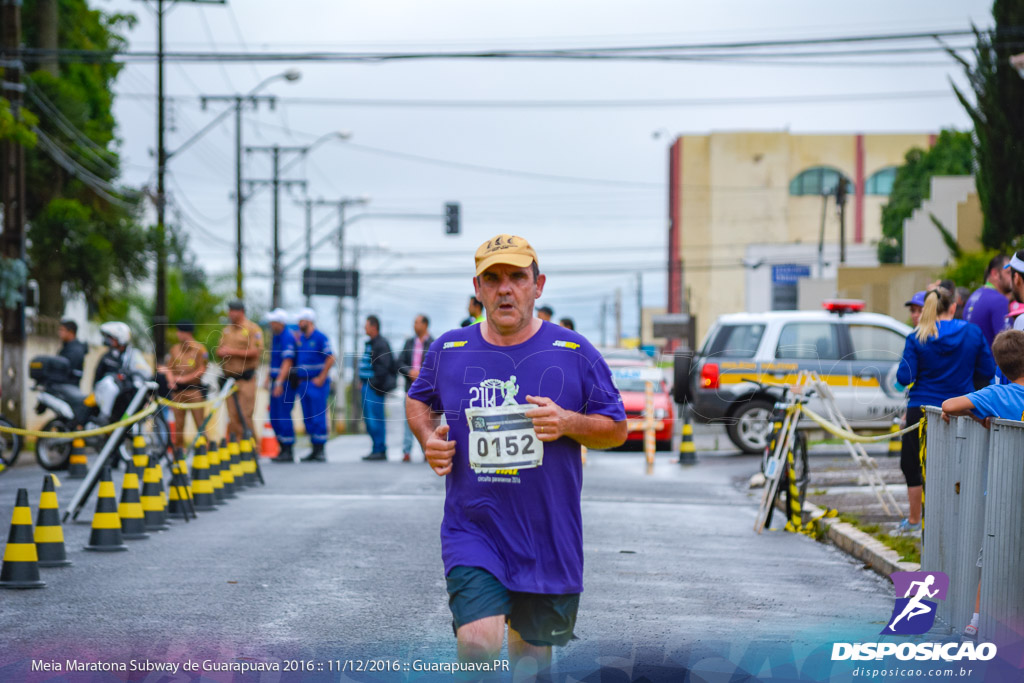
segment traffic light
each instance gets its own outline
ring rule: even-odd
[[[445,203],[445,235],[458,235],[460,232],[460,204],[456,202]]]

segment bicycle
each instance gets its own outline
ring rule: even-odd
[[[0,473],[11,467],[17,459],[22,446],[22,439],[20,435],[0,431]],[[4,418],[0,416],[0,427],[7,427],[14,428],[14,425]]]

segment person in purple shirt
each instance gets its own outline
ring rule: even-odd
[[[433,342],[407,395],[407,420],[435,474],[446,477],[446,495],[441,531],[442,553],[459,658],[466,662],[493,661],[501,651],[508,623],[508,650],[514,675],[544,674],[550,666],[552,645],[565,646],[572,639],[582,585],[583,563],[581,495],[582,476],[581,445],[602,450],[623,444],[626,437],[625,412],[607,363],[582,335],[534,317],[533,310],[545,284],[534,250],[524,238],[502,234],[487,241],[476,251],[474,287],[487,315],[484,323],[446,332]]]
[[[966,303],[964,320],[979,326],[990,348],[997,334],[1005,329],[1005,320],[1009,307],[1009,301],[1012,291],[1010,273],[1003,268],[1010,259],[1006,254],[999,254],[991,259],[988,265],[985,285],[971,294]]]

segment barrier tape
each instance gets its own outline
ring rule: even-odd
[[[157,399],[158,404],[176,409],[187,410],[197,410],[212,406],[220,400],[216,398],[206,400],[201,402],[183,403],[175,402],[161,397]],[[238,391],[237,384],[228,393],[224,398]]]
[[[805,406],[801,405],[800,408],[811,420],[815,422],[826,431],[835,436],[854,443],[874,443],[896,438],[912,431],[918,429],[919,422],[909,426],[897,432],[888,433],[871,437],[861,436],[837,426],[831,423]]]
[[[30,430],[12,427],[0,426],[0,432],[15,434],[22,436],[32,436],[38,438],[85,438],[110,433],[121,427],[133,424],[142,420],[156,412],[159,408],[158,404],[153,404],[134,415],[103,427],[88,430],[68,432],[53,432]]]

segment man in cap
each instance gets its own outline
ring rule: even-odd
[[[908,309],[910,318],[913,326],[917,326],[922,312],[927,291],[919,291],[913,295],[911,299],[904,303]]]
[[[284,309],[278,308],[268,313],[267,318],[273,335],[271,348],[268,386],[270,393],[269,405],[270,421],[281,450],[273,462],[294,462],[293,447],[295,435],[292,413],[296,392],[290,380],[290,374],[295,361],[298,334],[296,330],[288,326],[288,314]]]
[[[1010,259],[1004,254],[998,254],[990,260],[986,274],[986,283],[968,298],[963,320],[979,325],[990,347],[995,337],[1005,326],[1005,317],[1008,313],[1011,290],[1011,281],[1010,274],[1005,267]]]
[[[1020,303],[1024,303],[1024,249],[1016,252],[1010,260],[1003,268],[1009,272],[1012,295],[1015,302]],[[1013,329],[1024,330],[1024,315],[1018,315],[1013,322]]]
[[[235,397],[227,398],[229,420],[228,433],[234,435],[240,440],[245,437],[245,427],[253,429],[252,422],[256,396],[256,371],[259,365],[263,349],[262,330],[257,324],[247,319],[243,302],[235,300],[228,303],[228,316],[230,324],[223,328],[217,354],[222,362],[222,369],[225,376],[234,379],[238,390],[236,403]],[[242,412],[238,412],[239,405]]]
[[[545,285],[534,249],[521,237],[502,234],[482,244],[475,254],[475,289],[488,314],[484,323],[447,332],[436,340],[407,396],[407,417],[435,474],[446,477],[446,497],[441,531],[442,551],[459,657],[464,661],[492,660],[501,650],[508,622],[508,651],[514,667],[532,657],[542,675],[550,664],[552,645],[564,646],[572,638],[582,583],[581,445],[602,450],[622,444],[626,437],[625,413],[608,366],[594,347],[582,335],[541,321],[532,314]],[[448,424],[439,425],[442,413]]]
[[[328,434],[328,398],[330,391],[329,371],[335,361],[328,337],[315,327],[315,312],[310,308],[303,308],[298,315],[298,323],[301,333],[297,341],[294,373],[299,379],[298,394],[301,399],[304,425],[312,443],[312,451],[301,460],[304,462],[326,462],[324,447]]]
[[[172,346],[167,355],[164,364],[157,369],[165,377],[170,394],[169,399],[179,404],[201,403],[206,400],[206,389],[201,380],[207,369],[209,356],[205,346],[194,338],[195,326],[190,320],[180,320],[175,324],[178,343]],[[205,411],[201,408],[190,410],[172,407],[175,429],[172,439],[175,447],[184,448],[184,433],[187,414],[191,412],[197,431],[201,429]]]

